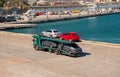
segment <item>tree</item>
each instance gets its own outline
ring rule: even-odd
[[[10,0],[0,0],[0,7],[3,7],[6,2]]]

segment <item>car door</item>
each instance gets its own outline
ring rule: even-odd
[[[67,32],[65,35],[66,40],[69,40],[70,36],[69,32],[68,34]]]
[[[70,49],[69,45],[63,45],[63,50],[69,52],[70,50]]]
[[[62,39],[67,40],[68,40],[68,33],[65,33],[62,35]]]
[[[46,34],[45,35],[49,37],[52,35],[52,31],[50,30],[46,31]]]

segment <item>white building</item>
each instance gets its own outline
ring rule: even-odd
[[[38,0],[38,3],[45,4],[43,3],[54,2],[76,2],[74,1],[78,2],[83,0]]]
[[[95,0],[96,3],[115,3],[120,2],[120,0]]]
[[[32,5],[38,1],[40,0],[24,0],[25,2],[31,5]]]

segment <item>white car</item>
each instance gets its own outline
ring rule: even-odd
[[[60,32],[56,29],[52,29],[45,31],[41,32],[42,37],[43,36],[50,37],[54,37],[55,38],[60,37],[61,32]]]

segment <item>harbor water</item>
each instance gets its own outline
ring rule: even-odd
[[[15,29],[11,29],[7,30],[7,31],[19,33],[32,34],[40,34],[42,31],[50,29],[57,29],[63,33],[66,32],[72,31],[76,32],[80,35],[81,39],[86,40],[94,41],[105,42],[116,43],[120,44],[120,19],[119,21],[120,17],[120,14],[114,14],[112,15],[101,16],[95,17],[84,18],[78,19],[66,20],[62,21],[52,22],[41,23],[37,24],[38,26],[31,28]]]

